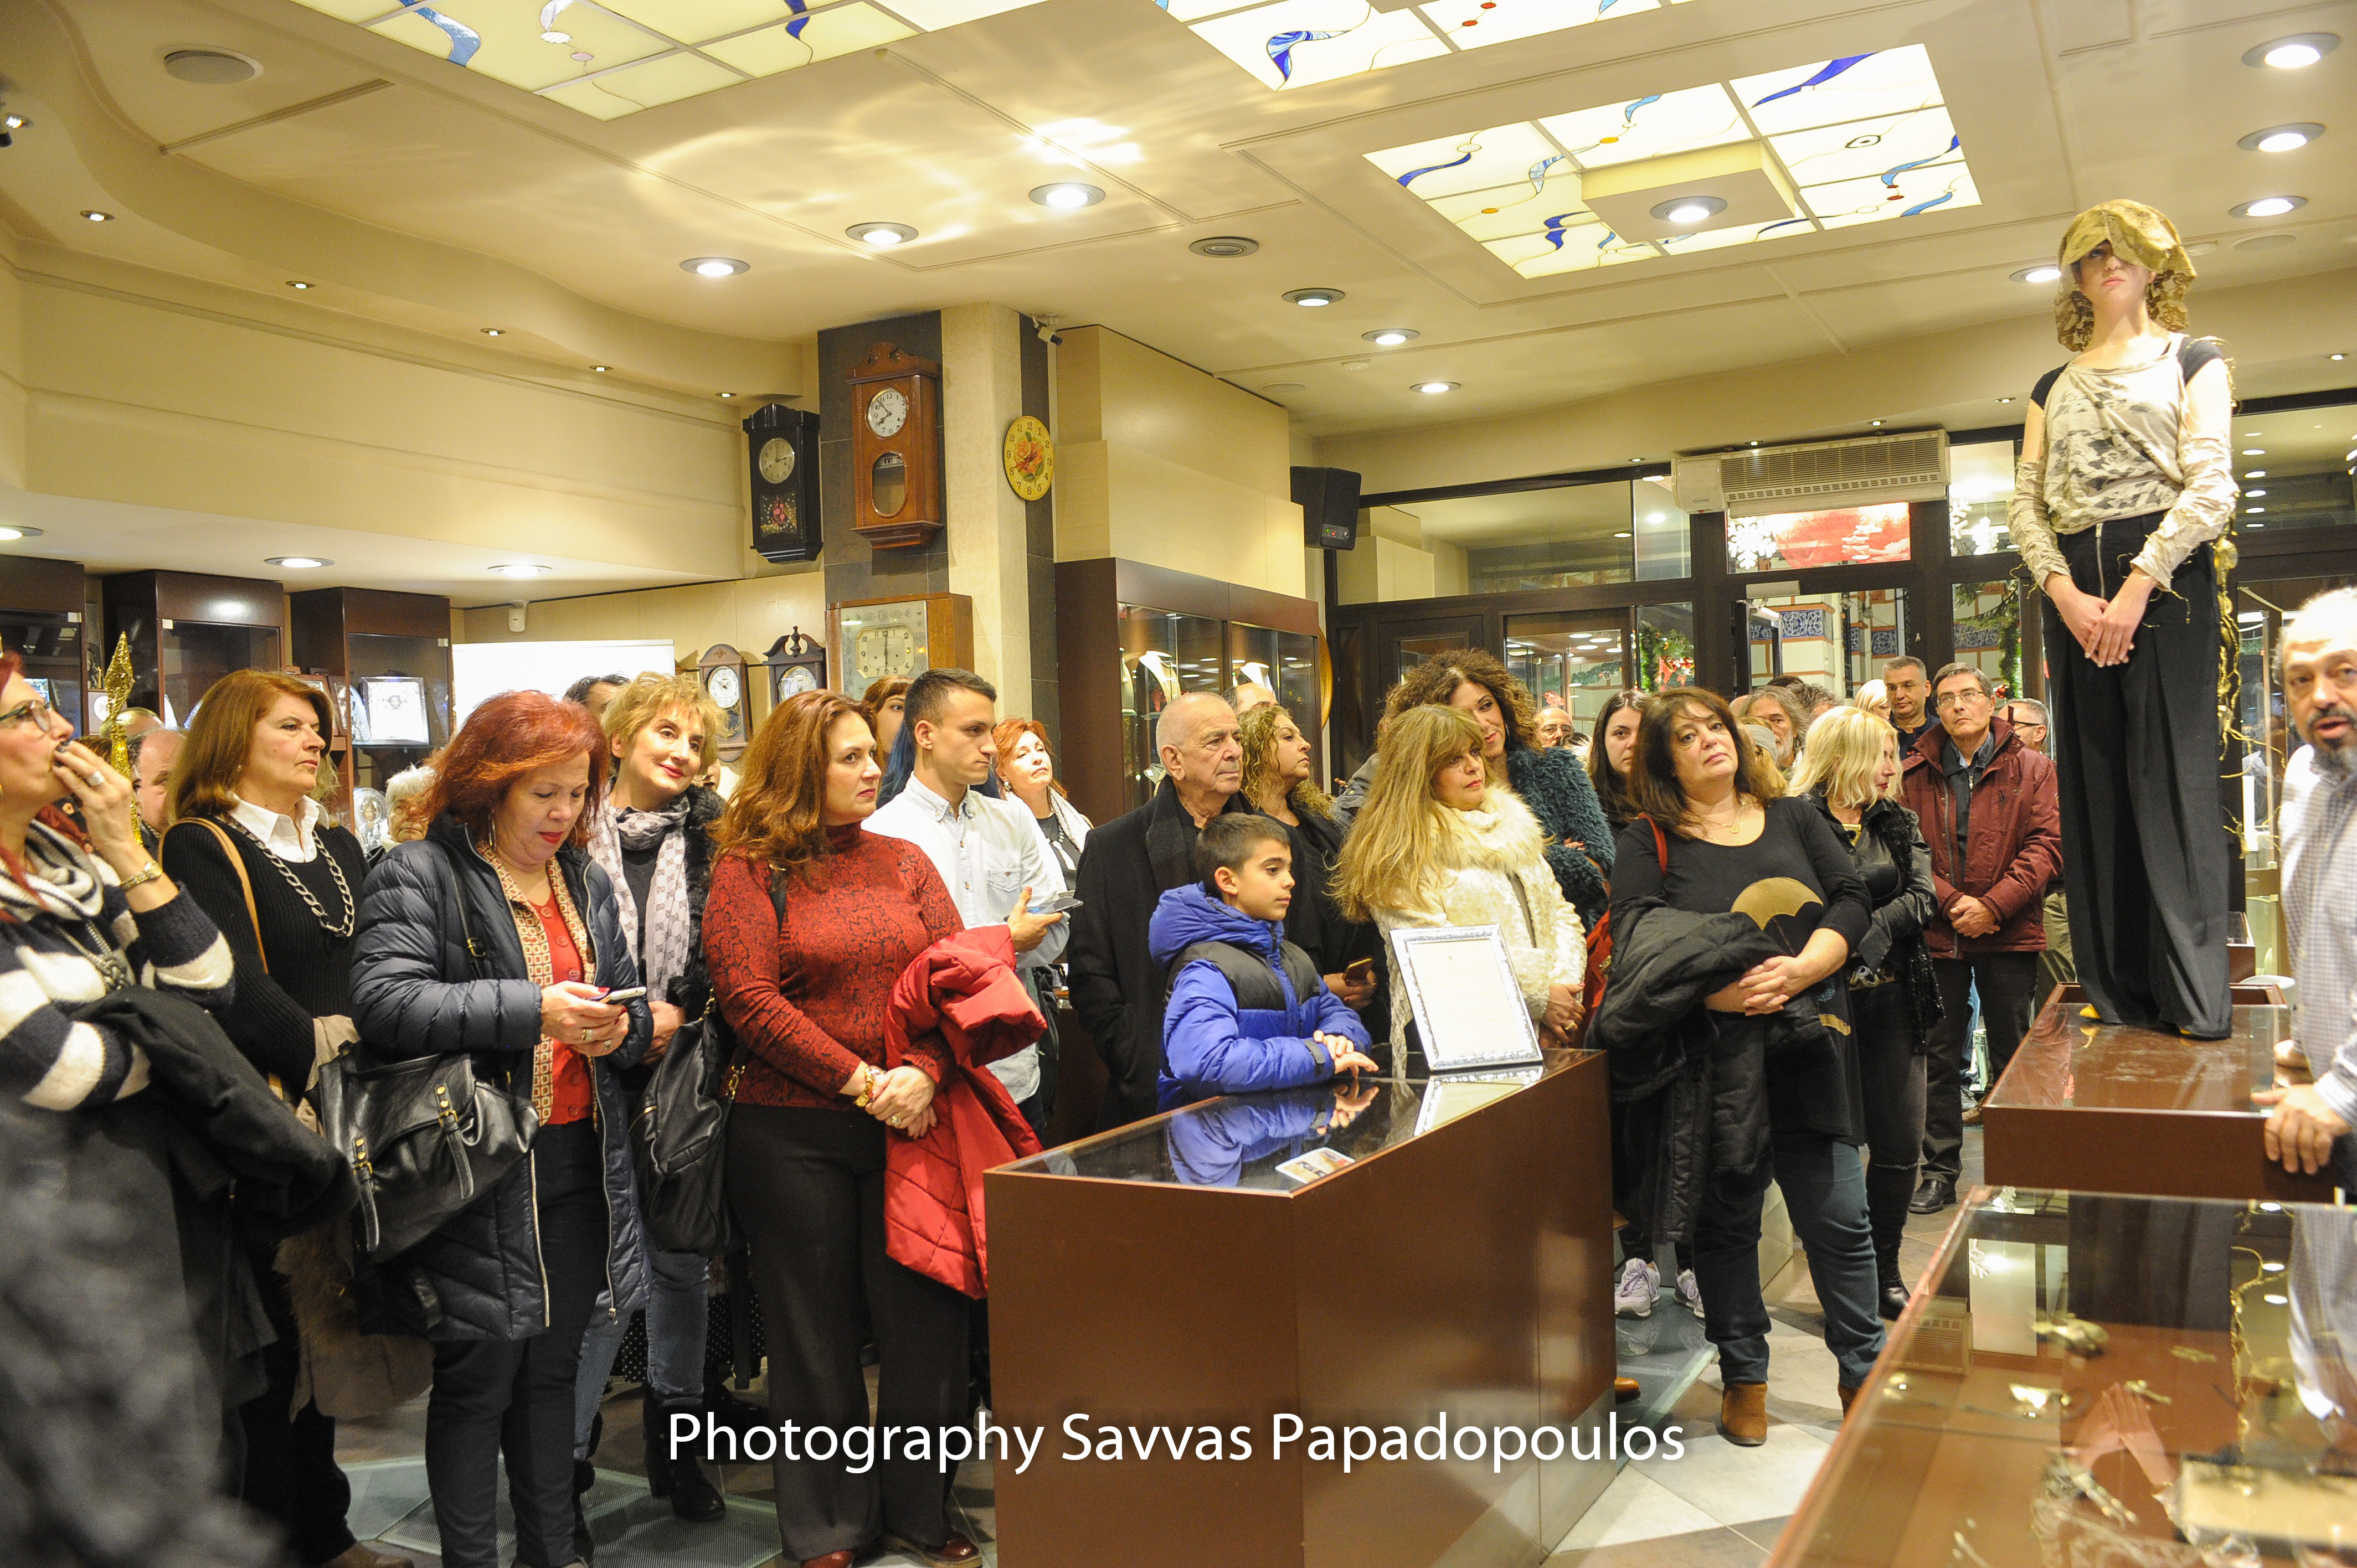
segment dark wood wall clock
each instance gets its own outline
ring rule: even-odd
[[[865,360],[848,371],[855,417],[853,463],[855,480],[854,526],[876,548],[928,543],[944,525],[941,410],[941,367],[937,362],[909,355],[890,344],[877,343]]]
[[[717,754],[721,760],[733,762],[743,753],[749,737],[745,658],[730,645],[716,642],[705,651],[697,669],[706,690],[723,713],[723,729],[718,738]]]
[[[774,641],[764,659],[770,677],[770,708],[796,694],[827,688],[827,653],[818,640],[800,631],[798,626]]]
[[[817,449],[820,419],[815,413],[770,403],[741,423],[748,435],[753,548],[770,562],[817,561],[822,548]]]

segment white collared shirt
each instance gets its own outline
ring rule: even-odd
[[[285,861],[300,864],[311,861],[317,853],[316,831],[322,811],[316,800],[306,797],[294,818],[274,812],[233,795],[230,815],[255,836],[270,853]]]
[[[867,830],[914,843],[932,861],[967,927],[1006,924],[1024,886],[1030,886],[1034,904],[1064,891],[1063,880],[1026,807],[968,790],[955,808],[913,776],[896,798],[866,819]],[[1070,921],[1050,926],[1039,946],[1017,957],[1022,963],[1053,963],[1065,949]]]

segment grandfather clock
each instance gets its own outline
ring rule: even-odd
[[[944,526],[939,363],[904,353],[891,344],[874,345],[867,358],[848,371],[855,418],[853,462],[855,480],[854,527],[873,547],[887,548],[928,543]]]

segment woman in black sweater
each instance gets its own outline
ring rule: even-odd
[[[290,675],[249,669],[226,675],[205,693],[172,774],[164,865],[221,929],[234,958],[236,1001],[219,1019],[240,1050],[292,1101],[315,1086],[317,1068],[358,1036],[348,1015],[350,956],[366,856],[347,829],[323,822],[313,794],[332,728],[326,696]],[[335,1459],[335,1423],[312,1402],[289,1414],[304,1360],[287,1281],[274,1267],[274,1248],[254,1242],[253,1266],[278,1339],[264,1352],[268,1389],[239,1409],[246,1448],[240,1496],[285,1532],[290,1549],[306,1568],[405,1568],[407,1562],[356,1542],[346,1523],[350,1487]]]
[[[1652,909],[1749,917],[1777,955],[1712,978],[1717,988],[1701,995],[1698,1036],[1708,1052],[1706,1126],[1663,1117],[1661,1147],[1674,1152],[1703,1139],[1710,1151],[1693,1223],[1692,1260],[1705,1309],[1706,1337],[1718,1347],[1723,1395],[1719,1429],[1732,1443],[1755,1446],[1765,1441],[1769,1317],[1762,1299],[1758,1252],[1765,1186],[1781,1186],[1826,1318],[1825,1340],[1840,1364],[1838,1394],[1846,1412],[1884,1344],[1858,1146],[1857,1067],[1840,975],[1870,925],[1868,898],[1841,839],[1811,799],[1784,797],[1777,776],[1716,693],[1684,687],[1662,693],[1644,713],[1630,776],[1631,798],[1641,815],[1620,834],[1611,879],[1616,982],[1627,949],[1644,946]]]

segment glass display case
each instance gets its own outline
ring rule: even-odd
[[[437,596],[352,588],[310,590],[292,596],[295,658],[303,671],[326,681],[337,710],[338,735],[332,747],[339,765],[338,805],[342,808],[355,789],[382,792],[392,777],[425,760],[451,738],[453,707],[449,602]]]
[[[2060,1563],[2142,1568],[2226,1568],[2351,1563],[2357,1541],[2357,1251],[2349,1208],[2294,1204],[2189,1200],[1983,1187],[1966,1199],[1770,1563],[1781,1565],[1957,1563],[1981,1568],[2041,1568]]]
[[[134,681],[129,704],[156,711],[167,725],[184,727],[205,692],[223,675],[242,669],[279,670],[286,667],[286,596],[276,582],[153,571],[109,576],[102,583],[108,628],[102,647],[93,647],[88,655],[102,670],[118,637],[128,638]]]
[[[24,676],[79,735],[86,728],[84,652],[84,576],[77,563],[39,558],[7,556],[4,587],[0,587],[0,649],[21,655]]]
[[[1226,639],[1230,686],[1248,681],[1266,686],[1275,693],[1278,700],[1308,730],[1317,728],[1322,710],[1322,682],[1318,637],[1233,621],[1227,624]]]
[[[1164,777],[1154,733],[1164,707],[1186,692],[1222,693],[1244,680],[1268,685],[1313,736],[1322,720],[1321,684],[1317,636],[1124,603],[1117,607],[1122,664],[1122,735],[1125,811],[1147,803]]]

